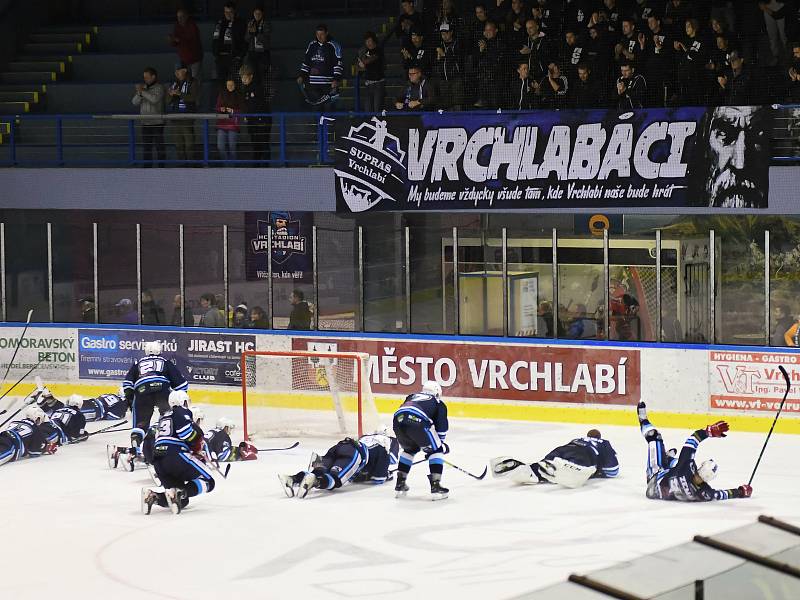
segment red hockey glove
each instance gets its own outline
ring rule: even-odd
[[[58,442],[53,441],[55,442],[50,442],[46,444],[44,449],[43,452],[45,454],[54,454],[57,450],[59,446]]]
[[[204,449],[204,438],[200,435],[196,435],[195,439],[189,444],[191,451],[195,454],[201,454]]]
[[[256,446],[249,442],[244,441],[239,444],[238,449],[239,453],[239,459],[244,461],[249,460],[257,460],[258,456],[258,452]]]
[[[748,498],[752,496],[752,487],[749,485],[745,484],[738,487],[738,490],[741,498]]]
[[[729,431],[729,425],[724,421],[719,421],[715,423],[707,426],[705,430],[710,437],[726,437],[725,432]]]

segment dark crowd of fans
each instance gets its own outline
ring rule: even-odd
[[[753,0],[496,0],[485,2],[448,0],[420,3],[404,0],[393,31],[401,43],[399,60],[408,73],[409,84],[399,98],[391,99],[384,108],[409,110],[452,109],[545,109],[615,107],[622,109],[687,105],[743,105],[800,100],[800,42],[800,3],[795,0],[760,2]],[[365,109],[375,109],[381,95],[372,92],[383,74],[378,66],[396,60],[389,55],[370,59],[370,54],[382,54],[374,34],[368,32],[358,65],[366,93]]]

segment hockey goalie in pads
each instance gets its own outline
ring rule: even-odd
[[[540,461],[530,464],[508,457],[500,457],[490,460],[490,467],[494,478],[508,478],[516,483],[525,484],[552,483],[569,488],[577,488],[583,486],[590,478],[612,478],[618,476],[619,466],[615,451],[608,440],[604,440],[598,430],[592,428],[584,438],[573,439],[567,444],[554,449]]]

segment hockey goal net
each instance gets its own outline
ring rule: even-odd
[[[379,420],[367,374],[368,355],[363,353],[311,351],[247,351],[241,355],[243,409],[243,425],[246,438],[304,436],[315,437],[358,436],[378,430]]]

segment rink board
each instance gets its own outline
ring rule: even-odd
[[[188,375],[195,403],[241,406],[241,377],[234,360],[237,340],[254,340],[257,351],[306,350],[354,351],[369,353],[368,376],[379,413],[391,414],[405,395],[419,390],[424,380],[433,377],[441,382],[451,415],[469,418],[622,425],[636,425],[633,408],[642,399],[662,426],[689,428],[705,425],[709,418],[725,418],[740,431],[768,431],[786,388],[777,366],[784,365],[794,382],[775,431],[800,434],[800,354],[790,349],[608,342],[540,341],[526,339],[305,332],[255,333],[251,330],[179,330],[157,327],[93,326],[91,331],[75,325],[31,324],[6,381],[8,386],[41,360],[36,372],[58,396],[76,393],[87,396],[116,391],[123,377],[118,373],[130,365],[123,350],[112,347],[115,340],[162,338],[178,359],[186,360],[175,340],[184,338],[189,348],[199,340],[219,339],[218,350],[206,348],[203,365]],[[270,393],[263,398],[264,405],[305,410],[323,410],[331,401],[327,393],[285,396]],[[18,325],[5,324],[0,332],[0,366],[4,369],[22,330]],[[101,360],[117,366],[102,377],[87,377],[86,360]],[[10,396],[29,393],[32,382],[23,382]]]

